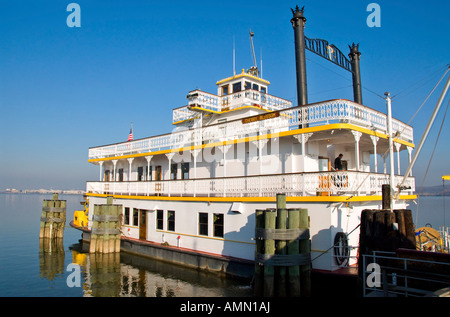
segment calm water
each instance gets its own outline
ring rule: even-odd
[[[78,242],[82,234],[68,225],[73,216],[73,211],[81,208],[82,197],[73,195],[60,195],[60,199],[67,200],[67,226],[64,232],[63,244],[59,246],[52,246],[52,252],[47,252],[48,246],[40,245],[39,232],[42,203],[44,199],[52,199],[51,195],[0,194],[0,297],[14,296],[21,297],[53,297],[57,296],[68,297],[95,296],[93,297],[118,296],[180,297],[245,297],[253,295],[253,291],[247,282],[227,280],[205,273],[122,253],[118,256],[96,256],[83,252],[83,246]],[[444,221],[443,208],[444,202],[442,197],[425,197],[418,199],[418,205],[412,204],[410,208],[417,228],[429,223],[435,228],[443,225]],[[69,287],[66,282],[72,271],[67,269],[70,263],[78,263],[81,268],[81,287]],[[450,197],[446,197],[446,225],[450,226]]]
[[[68,226],[74,211],[81,209],[82,196],[68,195],[60,195],[59,199],[67,200],[67,221],[62,246],[53,245],[50,253],[48,245],[40,245],[39,233],[42,204],[44,199],[52,199],[52,195],[44,195],[0,194],[0,297],[56,297],[79,297],[83,296],[104,297],[109,296],[186,297],[245,297],[253,295],[253,291],[247,282],[226,279],[189,269],[122,253],[117,256],[104,255],[98,256],[83,252],[83,247],[79,242],[82,233]],[[72,263],[78,263],[81,268],[81,287],[69,287],[66,280],[75,281],[71,278],[73,270],[68,265]]]

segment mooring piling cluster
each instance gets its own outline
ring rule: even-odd
[[[107,204],[94,205],[94,210],[89,252],[92,253],[111,253],[120,252],[120,239],[121,235],[120,226],[120,216],[122,213],[122,205],[117,205],[113,204],[113,197],[107,197]]]
[[[44,200],[42,210],[40,230],[39,237],[52,239],[59,238],[63,239],[63,236],[66,218],[66,200],[58,200],[58,194],[55,193],[52,200]]]
[[[286,209],[286,196],[283,194],[277,194],[277,208],[262,210],[256,210],[256,227],[255,231],[256,243],[255,266],[255,296],[271,297],[300,296],[307,297],[311,295],[311,260],[310,253],[311,251],[309,229],[308,210],[300,208]]]

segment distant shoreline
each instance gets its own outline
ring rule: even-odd
[[[0,194],[41,194],[39,195],[46,194],[52,194],[71,195],[84,195],[86,191],[80,190],[44,190],[41,189],[37,190],[28,190],[4,191],[0,191]]]
[[[58,193],[56,194],[69,195],[85,195],[85,191],[79,190],[25,190],[21,191],[0,191],[0,194],[51,194]],[[420,194],[416,193],[418,197],[424,196],[422,197],[445,197],[450,196],[450,193],[446,192],[444,196],[442,193],[424,193]]]

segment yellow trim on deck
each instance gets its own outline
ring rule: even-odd
[[[258,136],[254,136],[231,140],[205,144],[174,149],[157,151],[126,155],[94,159],[89,159],[88,162],[95,162],[131,158],[150,156],[165,154],[173,152],[175,153],[183,151],[191,151],[195,149],[199,149],[246,142],[269,139],[278,137],[282,137],[314,132],[340,129],[353,130],[361,132],[369,135],[373,135],[381,138],[388,139],[387,135],[383,133],[377,132],[348,123],[338,123],[334,124],[331,124],[314,127],[298,129],[276,133],[267,134]],[[395,138],[393,141],[414,148],[415,144]]]
[[[249,77],[256,80],[264,83],[268,85],[270,85],[270,82],[264,79],[260,78],[248,73],[245,73],[244,69],[243,69],[241,74],[236,75],[232,76],[226,78],[216,82],[216,85],[219,85],[228,81],[243,77]]]
[[[450,180],[450,175],[443,175],[442,178],[444,180]]]
[[[91,193],[86,193],[86,196],[95,197],[101,197],[105,198],[109,196],[113,196],[116,199],[154,200],[169,201],[182,201],[205,202],[276,202],[276,197],[179,197],[157,196],[148,196],[126,195],[97,194]],[[286,202],[353,202],[376,201],[382,201],[382,195],[375,195],[373,196],[308,196],[286,197]],[[400,195],[398,200],[410,200],[417,199],[417,195]]]

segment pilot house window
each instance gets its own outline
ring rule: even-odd
[[[222,85],[222,95],[224,96],[229,94],[229,87],[228,85],[224,85],[223,87]]]
[[[233,93],[241,91],[241,82],[237,82],[239,83],[234,83],[233,86]]]

